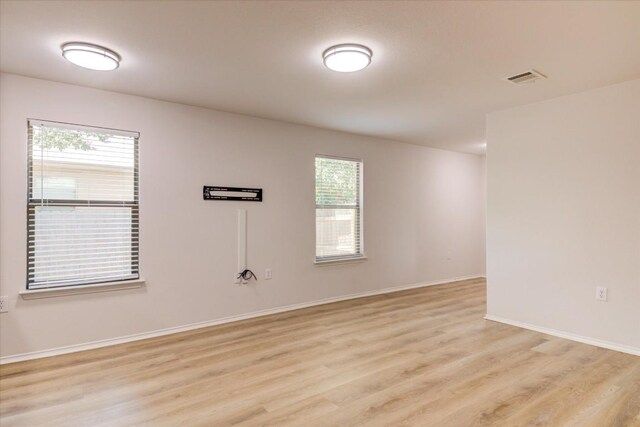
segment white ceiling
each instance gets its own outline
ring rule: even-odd
[[[106,2],[100,1],[2,1],[0,12],[0,67],[2,71],[239,113],[388,138],[411,143],[480,154],[485,137],[485,114],[493,111],[640,77],[640,2],[348,2],[239,2],[173,1]],[[113,72],[87,71],[63,60],[59,45],[69,41],[83,41],[104,45],[122,54],[121,68]],[[321,52],[332,44],[352,42],[368,45],[374,51],[372,64],[362,72],[350,74],[333,73],[322,66]],[[533,68],[549,75],[549,80],[518,87],[500,79]]]

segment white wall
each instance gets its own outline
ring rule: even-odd
[[[4,74],[0,81],[0,192],[0,293],[10,297],[10,312],[0,315],[0,347],[2,356],[6,356],[151,331],[271,308],[391,287],[468,276],[484,275],[483,158],[378,139],[226,113],[109,92]],[[24,301],[17,294],[25,288],[26,196],[26,118],[33,118],[140,131],[141,175],[141,269],[148,285],[143,289]],[[360,158],[364,159],[365,189],[364,234],[367,261],[350,265],[314,267],[314,155],[318,153]],[[236,270],[236,209],[248,208],[248,265],[262,278],[265,267],[273,268],[273,279],[246,288],[231,284]],[[264,187],[264,203],[202,201],[201,191],[204,184]]]
[[[537,327],[550,328],[579,337],[628,347],[630,351],[640,351],[640,79],[625,83],[490,114],[488,120],[488,226],[487,231],[488,315]],[[606,286],[609,293],[609,302],[595,301],[595,286]]]

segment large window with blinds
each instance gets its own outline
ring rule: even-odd
[[[28,289],[67,287],[139,279],[139,262],[138,133],[36,120],[28,120]]]
[[[318,155],[315,160],[316,214],[316,261],[327,261],[359,258],[363,257],[362,230],[362,177],[363,169],[361,160],[331,157]]]

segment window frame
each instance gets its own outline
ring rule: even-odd
[[[353,262],[367,259],[364,248],[364,159],[316,153],[314,157],[314,197],[316,221],[313,222],[316,228],[315,235],[315,251],[314,264],[319,265],[346,262]],[[317,182],[315,178],[316,167],[315,162],[318,158],[323,159],[336,160],[352,162],[359,164],[358,188],[358,203],[357,207],[358,223],[359,252],[353,254],[318,257],[317,250],[318,235],[317,232],[317,209],[345,208],[343,206],[337,207],[334,205],[318,205],[316,200],[317,194]]]
[[[50,292],[63,294],[74,294],[75,290],[81,291],[85,288],[90,291],[111,286],[115,288],[129,289],[128,284],[138,287],[145,282],[141,279],[140,246],[139,159],[139,148],[140,132],[105,127],[31,118],[27,118],[27,168],[26,211],[26,290],[21,292],[24,299],[30,294],[36,295],[41,293],[45,295]],[[29,216],[32,209],[42,205],[53,206],[88,207],[131,207],[132,228],[131,245],[131,263],[137,262],[137,268],[134,277],[122,278],[116,278],[109,280],[95,280],[89,279],[68,284],[57,284],[33,287],[29,277],[29,264],[32,259],[30,256],[29,243],[35,234],[35,221],[33,230],[30,226]],[[40,199],[32,198],[33,184],[33,127],[47,124],[66,130],[103,132],[115,135],[128,136],[133,138],[133,160],[134,164],[133,175],[133,201],[122,201],[71,199],[54,199],[44,198],[44,187],[40,191]],[[133,222],[137,222],[137,232],[133,233]]]

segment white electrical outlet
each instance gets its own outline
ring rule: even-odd
[[[0,313],[4,313],[8,312],[8,297],[6,296],[0,296]]]
[[[607,301],[607,288],[605,287],[596,287],[596,299],[602,301]]]
[[[265,271],[265,280],[269,280],[272,279],[272,269],[270,268],[266,268]]]

